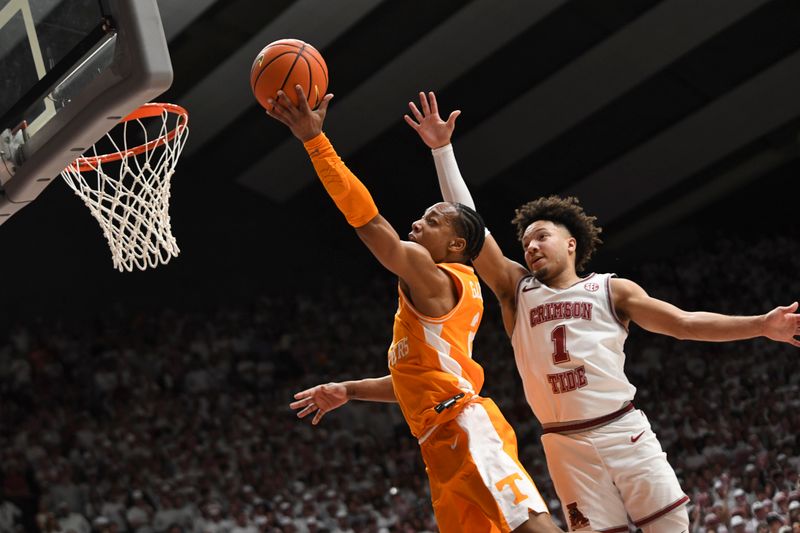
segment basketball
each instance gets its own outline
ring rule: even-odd
[[[250,82],[253,93],[260,105],[269,110],[271,107],[266,100],[276,98],[278,90],[283,90],[296,106],[297,96],[293,86],[299,84],[305,92],[309,106],[313,109],[318,106],[327,90],[328,84],[328,69],[323,57],[312,45],[296,39],[282,39],[273,42],[264,47],[256,57],[251,67]]]

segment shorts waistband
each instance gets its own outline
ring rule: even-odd
[[[579,422],[572,424],[568,423],[563,425],[543,427],[543,434],[552,433],[557,433],[561,434],[594,429],[603,426],[620,418],[635,408],[632,402],[629,402],[618,410],[603,416],[592,419]]]
[[[480,397],[476,394],[470,393],[469,394],[462,392],[438,404],[434,408],[435,412],[438,414],[451,409],[458,403],[460,403],[459,411],[468,404]],[[428,428],[418,439],[418,445],[423,443],[441,426],[441,422]]]

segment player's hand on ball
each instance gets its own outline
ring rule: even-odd
[[[312,425],[317,425],[325,414],[347,403],[348,400],[346,387],[340,383],[329,383],[316,386],[306,390],[299,392],[294,395],[296,401],[289,404],[292,409],[298,410],[297,415],[299,418],[303,418],[313,413]]]
[[[765,316],[764,325],[764,336],[774,340],[789,343],[796,347],[800,347],[800,341],[795,337],[800,336],[800,315],[795,313],[798,308],[798,302],[795,302],[788,306],[777,307],[771,311]]]
[[[321,133],[329,102],[333,98],[333,94],[325,94],[317,110],[311,110],[301,85],[296,85],[294,89],[298,97],[298,105],[294,104],[283,91],[278,91],[276,100],[268,100],[271,110],[267,109],[267,114],[286,125],[297,138],[305,142],[315,137]]]
[[[434,92],[430,91],[427,95],[423,92],[419,93],[421,112],[413,102],[409,102],[409,107],[414,117],[413,119],[408,115],[404,115],[404,121],[418,133],[425,144],[432,149],[438,148],[449,144],[455,125],[456,118],[460,115],[460,110],[452,111],[446,122],[442,120],[439,114],[438,106]]]

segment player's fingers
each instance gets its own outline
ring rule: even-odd
[[[330,102],[334,96],[332,93],[328,93],[323,97],[322,101],[318,107],[317,110],[322,116],[324,118],[327,112],[328,106]]]
[[[409,102],[409,108],[417,121],[420,122],[422,121],[424,117],[417,107],[413,102]]]
[[[430,113],[430,109],[427,98],[426,94],[424,92],[420,92],[419,95],[420,99],[420,103],[422,111],[426,117]]]
[[[790,313],[794,313],[794,311],[796,311],[798,307],[798,302],[796,301],[794,302],[788,306],[783,306],[779,308]]]
[[[270,115],[280,120],[285,123],[288,120],[290,120],[290,116],[288,110],[281,104],[277,98],[273,100],[268,100],[268,103],[273,107],[269,111]]]
[[[456,118],[461,114],[461,110],[456,110],[452,112],[451,113],[448,118],[446,123],[448,127],[448,128],[453,129],[455,125]]]
[[[410,117],[407,114],[403,116],[403,117],[406,123],[410,126],[415,130],[419,129],[420,125]]]
[[[318,407],[314,404],[312,403],[307,406],[303,409],[296,413],[298,418],[303,418],[307,416],[317,410],[318,410]]]
[[[320,409],[319,409],[312,420],[312,425],[316,425],[320,422],[323,417],[325,413]]]
[[[280,108],[287,117],[291,117],[297,113],[297,109],[291,100],[285,92],[279,90],[277,93],[277,103],[276,108]]]
[[[289,120],[286,116],[284,112],[277,106],[276,102],[272,100],[268,100],[268,104],[272,106],[271,110],[267,109],[266,111],[267,115],[277,120],[287,126],[291,127]]]
[[[297,399],[305,398],[309,397],[315,392],[318,387],[319,386],[316,386],[300,391],[294,394],[294,398]]]
[[[295,409],[296,409],[307,406],[309,404],[313,402],[312,398],[308,397],[307,398],[303,398],[296,401],[290,403],[290,408]]]
[[[430,105],[430,109],[433,114],[438,114],[438,104],[435,95],[433,91],[429,91],[428,96],[429,103]]]
[[[294,88],[298,98],[298,108],[301,112],[306,113],[310,113],[311,109],[308,103],[307,98],[303,89],[300,84],[296,84]]]

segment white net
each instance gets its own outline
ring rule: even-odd
[[[180,252],[171,230],[169,207],[171,178],[188,136],[188,115],[181,107],[168,104],[146,104],[91,148],[94,155],[78,158],[61,173],[64,180],[83,201],[100,225],[111,249],[113,265],[119,271],[143,270],[165,264]],[[111,146],[110,155],[98,155],[98,146]]]

